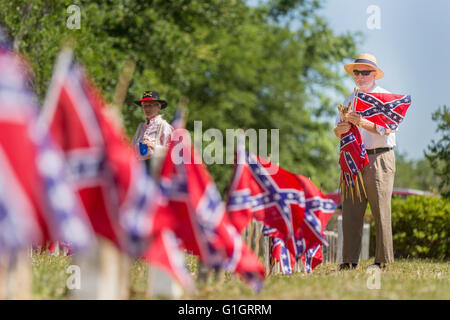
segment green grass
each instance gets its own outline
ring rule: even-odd
[[[242,283],[235,280],[226,282],[221,286],[205,289],[196,296],[201,299],[295,299],[422,299],[450,299],[449,263],[420,260],[399,260],[380,272],[381,289],[368,289],[367,282],[370,275],[365,272],[371,262],[367,261],[362,262],[360,270],[343,271],[337,272],[337,265],[330,265],[318,266],[312,274],[298,273],[291,275],[277,275],[269,276],[262,291],[258,294],[252,291]]]
[[[66,281],[70,274],[66,273],[67,268],[71,265],[71,258],[65,257],[57,257],[48,255],[44,253],[40,254],[34,253],[32,263],[32,281],[33,299],[62,299],[66,298],[69,292],[66,286]]]
[[[321,265],[316,268],[312,274],[298,273],[291,275],[271,275],[266,279],[263,290],[258,293],[252,291],[244,282],[229,274],[220,282],[211,280],[206,284],[198,284],[197,292],[193,295],[182,297],[188,299],[295,299],[441,299],[450,299],[450,262],[412,259],[398,260],[380,272],[381,289],[367,289],[367,282],[370,275],[365,272],[371,261],[363,261],[359,270],[343,271],[338,272],[336,264]],[[34,254],[33,260],[33,299],[67,299],[69,292],[64,285],[68,276],[65,272],[71,261],[70,258]],[[145,263],[138,260],[133,263],[130,275],[130,299],[145,299],[147,279],[147,269]],[[187,262],[194,279],[196,278],[197,259],[188,257]]]

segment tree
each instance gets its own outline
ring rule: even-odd
[[[434,173],[430,163],[426,158],[417,160],[408,160],[406,154],[401,154],[396,152],[396,172],[394,182],[394,188],[407,188],[423,190],[433,192],[437,192],[439,185],[439,178]]]
[[[189,97],[187,128],[192,131],[194,120],[202,121],[203,129],[216,128],[225,133],[226,129],[248,128],[261,129],[279,128],[280,132],[280,165],[289,170],[312,178],[314,182],[329,191],[337,188],[339,176],[338,155],[338,141],[332,133],[331,125],[324,120],[335,112],[335,103],[326,92],[334,91],[343,96],[349,93],[340,83],[346,72],[336,70],[335,66],[347,58],[355,57],[355,34],[335,35],[321,17],[316,14],[322,2],[314,0],[272,0],[251,8],[243,0],[217,0],[207,1],[183,0],[172,1],[162,0],[146,1],[142,0],[94,1],[88,2],[73,1],[37,0],[32,3],[18,0],[0,1],[0,23],[5,25],[18,50],[27,56],[31,62],[36,75],[34,86],[41,100],[45,95],[56,56],[64,40],[70,37],[76,41],[76,57],[82,62],[107,99],[111,100],[122,65],[128,57],[136,60],[136,67],[123,110],[124,123],[131,136],[142,118],[141,110],[133,105],[133,100],[140,97],[143,91],[151,89],[159,92],[170,103],[163,113],[166,119],[171,120],[177,101],[183,96]],[[232,171],[232,165],[210,165],[211,172],[222,193],[226,190]],[[67,6],[77,4],[81,10],[81,29],[73,30],[66,28]],[[294,18],[299,26],[296,31],[289,27]]]
[[[450,113],[448,108],[445,104],[432,114],[432,120],[438,122],[437,132],[441,133],[442,137],[437,141],[433,139],[431,143],[428,147],[428,152],[425,152],[425,156],[430,162],[434,172],[441,180],[439,186],[441,195],[447,198],[450,197],[450,144],[449,146],[450,138]]]

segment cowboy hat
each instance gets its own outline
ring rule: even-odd
[[[358,57],[353,63],[348,64],[344,66],[344,68],[350,75],[354,76],[353,71],[357,65],[364,65],[369,66],[375,68],[376,72],[376,75],[375,80],[378,80],[384,77],[384,72],[377,66],[377,62],[375,56],[371,54],[365,53],[361,53]]]
[[[142,106],[142,101],[156,101],[160,103],[161,103],[161,109],[165,109],[163,108],[167,107],[167,103],[165,100],[161,100],[160,97],[159,93],[154,91],[145,91],[143,94],[142,98],[140,100],[134,101],[134,103],[140,106]]]

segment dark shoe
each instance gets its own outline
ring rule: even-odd
[[[341,265],[340,263],[338,270],[341,271],[350,269],[350,264],[348,263],[342,263]]]
[[[354,263],[350,264],[351,263],[342,263],[341,265],[340,263],[338,270],[341,271],[345,270],[356,269],[358,268],[358,264]]]

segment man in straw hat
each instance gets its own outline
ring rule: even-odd
[[[362,181],[365,192],[358,197],[342,197],[343,215],[343,263],[339,266],[339,270],[357,268],[361,249],[361,242],[365,210],[369,201],[375,221],[376,229],[376,250],[374,267],[384,268],[386,263],[390,263],[394,261],[391,220],[391,198],[393,189],[395,170],[395,160],[393,148],[395,147],[395,132],[375,124],[365,119],[352,109],[342,118],[338,115],[334,131],[335,135],[339,138],[350,129],[350,122],[358,127],[362,141],[369,157],[369,164],[361,170]],[[376,84],[375,81],[384,77],[384,73],[378,66],[375,56],[363,52],[354,62],[344,66],[345,70],[353,76],[354,82],[360,91],[367,93],[390,93]],[[344,106],[348,106],[354,97],[354,92],[346,99]]]
[[[146,117],[145,122],[140,123],[133,138],[132,143],[133,146],[138,159],[143,160],[151,159],[157,147],[167,147],[169,143],[171,134],[173,130],[172,126],[157,113],[168,106],[166,100],[161,100],[158,92],[152,91],[145,91],[142,98],[134,103],[141,106]]]

